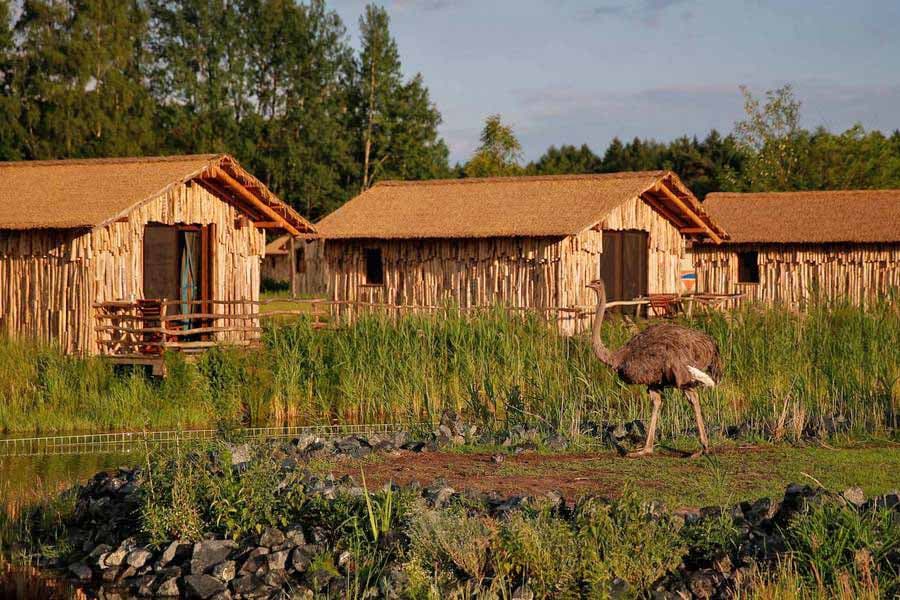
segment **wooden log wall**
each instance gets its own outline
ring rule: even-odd
[[[638,197],[612,210],[604,220],[592,229],[567,239],[564,245],[565,268],[558,276],[567,283],[560,286],[561,293],[559,298],[560,306],[592,306],[596,301],[594,293],[585,286],[591,281],[597,278],[603,249],[602,230],[639,230],[648,232],[648,290],[650,294],[680,292],[680,264],[685,255],[685,239],[676,227]],[[583,325],[576,322],[564,323],[563,330],[577,332]],[[571,321],[573,317],[566,317]]]
[[[218,300],[259,300],[260,262],[265,250],[264,232],[248,224],[236,227],[238,211],[198,185],[187,184],[174,187],[164,194],[134,209],[125,219],[90,231],[53,233],[40,230],[18,231],[0,231],[0,330],[12,335],[23,335],[47,342],[58,342],[66,352],[98,353],[94,303],[121,300],[132,301],[143,297],[143,228],[147,223],[204,225],[215,223],[213,297]],[[224,306],[229,314],[245,311],[246,306]],[[228,326],[243,325],[247,322],[228,319],[221,324]],[[223,339],[238,340],[242,334],[229,332]]]
[[[0,334],[56,342],[65,352],[75,352],[84,348],[95,324],[82,316],[93,315],[89,271],[86,257],[84,232],[47,230],[12,231],[0,231]]]
[[[591,307],[596,300],[586,284],[597,277],[602,246],[602,229],[649,231],[649,291],[653,293],[678,292],[680,260],[685,256],[684,239],[677,229],[640,199],[636,198],[614,210],[595,229],[566,237],[411,240],[329,240],[324,242],[324,263],[326,267],[327,295],[331,300],[422,306],[432,306],[453,303],[463,307],[489,306],[498,303],[520,308]],[[365,284],[365,248],[381,249],[384,268],[384,285],[372,286]],[[562,331],[576,334],[589,325],[589,319],[569,314],[560,316]]]
[[[864,305],[894,289],[900,291],[900,243],[887,244],[746,244],[722,247],[694,246],[692,254],[697,277],[697,292],[720,293],[745,293],[744,300],[783,304],[794,309],[801,308],[818,294],[819,298],[829,300],[847,300],[856,305]],[[759,284],[743,284],[738,282],[738,251],[757,251],[760,280]]]

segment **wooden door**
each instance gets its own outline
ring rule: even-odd
[[[644,231],[627,231],[603,230],[603,251],[600,261],[600,275],[606,284],[607,300],[628,300],[648,295],[648,233]]]

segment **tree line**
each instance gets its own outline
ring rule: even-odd
[[[220,152],[231,153],[282,197],[314,219],[326,213],[375,180],[385,178],[420,179],[449,175],[448,149],[436,131],[441,118],[420,75],[405,79],[385,9],[369,4],[359,20],[360,50],[351,48],[345,25],[323,0],[301,3],[290,0],[25,0],[14,16],[12,0],[0,0],[0,160],[43,159]]]
[[[842,133],[800,128],[800,106],[789,85],[757,99],[744,89],[746,115],[728,134],[711,131],[704,139],[681,137],[669,142],[614,139],[600,155],[587,146],[551,146],[539,159],[523,165],[521,146],[512,128],[496,114],[486,118],[479,148],[467,162],[450,167],[448,148],[437,132],[442,118],[421,75],[405,78],[386,10],[374,4],[367,5],[359,19],[359,50],[352,48],[344,22],[323,0],[25,0],[0,0],[0,160],[20,160],[229,152],[280,196],[315,220],[378,180],[533,174],[591,173],[664,169],[675,170],[699,197],[716,190],[749,191],[900,187],[900,130],[889,136],[857,126]]]
[[[756,98],[743,87],[745,117],[736,123],[733,131],[724,136],[714,129],[703,139],[684,136],[667,143],[636,138],[626,143],[615,137],[602,155],[595,154],[588,145],[551,146],[540,158],[525,165],[520,164],[521,147],[510,126],[503,123],[498,115],[489,116],[482,133],[482,143],[471,160],[456,170],[462,176],[533,174],[538,175],[632,171],[666,169],[676,172],[700,199],[711,191],[791,191],[800,190],[900,188],[900,129],[887,136],[879,131],[867,131],[858,124],[841,133],[832,133],[821,127],[811,131],[800,127],[801,103],[796,99],[790,85],[766,92],[764,99]]]

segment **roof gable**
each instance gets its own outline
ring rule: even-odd
[[[587,175],[482,178],[379,183],[350,201],[317,223],[320,234],[326,238],[367,238],[392,239],[568,236],[577,234],[596,225],[613,209],[631,199],[639,197],[689,235],[720,237],[725,234],[707,216],[696,199],[672,172],[648,171]]]
[[[710,193],[703,204],[714,220],[730,231],[729,243],[838,243],[842,242],[871,243],[900,241],[900,190],[852,190],[848,191],[820,191],[764,193]]]
[[[313,226],[227,155],[208,155],[44,161],[27,161],[0,163],[0,229],[59,229],[90,228],[104,225],[126,215],[135,208],[159,196],[171,187],[195,180],[221,199],[232,204],[252,220],[276,225],[297,233],[314,232]]]

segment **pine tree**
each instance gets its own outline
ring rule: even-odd
[[[378,178],[420,179],[449,175],[448,150],[436,131],[442,119],[431,99],[420,74],[404,84],[398,49],[389,29],[389,17],[383,8],[369,4],[360,20],[361,51],[358,59],[354,99],[356,120],[360,138],[361,187],[364,191]]]
[[[0,0],[0,160],[15,160],[21,158],[22,133],[19,122],[21,106],[21,100],[16,89],[15,70],[15,47],[13,39],[11,5],[10,0]]]
[[[16,27],[19,43],[15,83],[21,106],[18,122],[23,133],[21,156],[29,158],[99,156],[138,154],[151,145],[149,118],[153,110],[139,76],[139,51],[135,42],[142,37],[146,21],[137,1],[97,0],[26,0]]]

